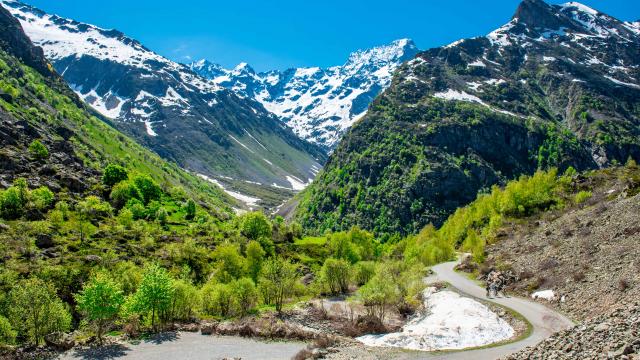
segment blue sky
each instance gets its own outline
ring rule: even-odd
[[[23,0],[48,12],[107,28],[115,28],[140,41],[149,48],[162,55],[181,62],[203,58],[231,67],[240,62],[248,62],[258,71],[304,66],[327,66],[343,64],[350,51],[387,43],[400,38],[412,38],[421,49],[443,45],[458,39],[485,34],[507,22],[519,4],[520,0],[384,0],[324,0],[320,1],[290,0],[181,0],[109,0],[99,1],[73,0]],[[623,20],[640,20],[640,0],[582,0],[585,4]],[[550,1],[558,4],[564,1]]]

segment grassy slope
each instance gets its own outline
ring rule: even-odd
[[[62,125],[76,132],[72,139],[77,156],[84,160],[86,166],[100,170],[108,163],[120,163],[131,171],[148,174],[166,188],[182,187],[190,197],[197,199],[200,204],[221,214],[230,212],[230,205],[236,206],[235,201],[229,197],[216,187],[181,169],[173,163],[169,163],[116,130],[93,115],[76,100],[75,96],[57,76],[46,78],[32,69],[20,63],[13,57],[3,52],[0,55],[0,86],[4,92],[16,95],[9,101],[0,98],[0,107],[9,114],[17,119],[51,128]]]

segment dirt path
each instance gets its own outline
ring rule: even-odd
[[[139,360],[172,360],[177,359],[200,360],[214,360],[228,358],[240,358],[244,360],[261,359],[275,360],[290,359],[307,345],[301,342],[264,342],[232,336],[209,336],[198,333],[179,332],[162,334],[151,340],[143,341],[138,344],[127,344],[106,346],[100,349],[74,349],[57,358],[59,360],[99,360],[116,359]]]

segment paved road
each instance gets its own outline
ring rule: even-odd
[[[305,343],[291,342],[264,342],[232,336],[204,336],[197,333],[179,333],[163,334],[153,340],[145,341],[135,345],[116,345],[98,350],[74,349],[62,355],[58,360],[76,360],[93,359],[102,360],[113,359],[144,360],[148,359],[161,360],[183,359],[196,360],[213,360],[228,357],[246,360],[257,359],[273,360],[290,359],[300,350],[305,347]],[[403,359],[456,360],[460,359],[489,360],[497,359],[518,351],[528,346],[534,345],[558,331],[571,327],[573,323],[566,317],[538,303],[518,297],[489,299],[489,301],[511,308],[525,317],[533,325],[533,332],[529,337],[517,342],[485,349],[439,353],[404,351],[394,352],[390,359]],[[432,268],[435,273],[433,280],[446,281],[463,293],[473,297],[485,299],[485,290],[473,281],[453,271],[456,261],[437,265]],[[381,358],[375,355],[375,349],[370,349],[374,358]]]
[[[413,352],[409,354],[405,353],[399,358],[416,359],[437,359],[456,360],[460,359],[491,360],[500,358],[518,351],[526,347],[534,345],[547,338],[556,332],[572,327],[574,323],[563,315],[541,304],[522,298],[517,297],[486,299],[486,292],[472,280],[454,271],[457,262],[448,262],[431,267],[435,274],[432,278],[447,282],[460,291],[470,296],[486,300],[510,308],[519,313],[531,323],[533,330],[530,336],[520,341],[500,346],[476,350],[462,351],[434,354]]]
[[[175,360],[179,359],[198,360],[214,360],[228,358],[240,358],[244,360],[275,360],[290,359],[307,345],[301,342],[264,342],[232,336],[206,336],[199,333],[179,332],[162,334],[152,340],[144,341],[135,345],[130,344],[106,346],[100,349],[74,349],[60,356],[58,360],[113,360],[117,359],[136,360]]]

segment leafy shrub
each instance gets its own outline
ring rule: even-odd
[[[590,191],[581,191],[577,193],[574,198],[574,202],[577,204],[581,204],[583,203],[592,197],[592,192]]]
[[[119,183],[128,179],[128,173],[126,169],[119,165],[115,164],[109,164],[105,169],[102,177],[102,181],[106,186],[111,187]]]
[[[139,175],[134,177],[133,181],[135,185],[139,190],[142,196],[145,205],[149,203],[150,201],[155,200],[159,201],[162,194],[162,190],[158,184],[148,175]]]
[[[29,146],[29,151],[31,155],[35,158],[39,160],[45,159],[49,157],[49,152],[47,148],[44,144],[38,140],[34,140]]]
[[[214,283],[208,283],[201,289],[202,304],[203,310],[207,315],[226,317],[230,316],[233,312],[235,308],[235,295],[230,285],[228,284],[218,283],[212,282]]]
[[[47,186],[43,186],[30,192],[31,201],[35,209],[42,211],[50,207],[53,203],[54,199],[54,194]]]
[[[228,283],[243,276],[246,271],[246,261],[241,255],[237,245],[229,243],[222,243],[214,251],[212,255],[216,265],[216,270],[215,277],[218,282]]]
[[[110,196],[111,202],[113,206],[117,209],[119,209],[126,205],[130,200],[135,199],[142,201],[143,199],[142,195],[140,191],[134,183],[130,181],[121,181],[116,184],[112,189]]]
[[[56,291],[52,284],[44,282],[37,278],[31,278],[20,282],[12,289],[9,296],[11,301],[10,314],[10,320],[13,326],[21,336],[28,338],[31,342],[37,345],[41,344],[46,334],[58,331],[66,331],[70,328],[71,316],[61,301],[56,295]]]
[[[198,289],[192,284],[185,280],[174,280],[172,285],[174,290],[171,304],[170,315],[171,319],[174,320],[188,321],[193,319],[197,313],[197,311],[201,306],[201,298]]]
[[[17,334],[17,332],[13,330],[10,323],[8,319],[0,315],[0,345],[10,345],[14,344]]]
[[[263,265],[258,284],[258,288],[265,304],[275,305],[277,311],[281,312],[283,306],[288,297],[294,294],[298,278],[296,266],[287,260],[274,258],[270,258]]]
[[[157,321],[163,313],[167,313],[170,308],[174,290],[172,285],[172,281],[167,271],[163,268],[156,264],[152,264],[145,267],[140,285],[135,293],[131,298],[131,302],[130,309],[135,312],[144,315],[151,315],[151,325],[153,330],[157,332]]]
[[[325,261],[321,270],[321,275],[324,281],[329,287],[329,291],[334,295],[347,293],[351,276],[351,271],[350,264],[342,259],[329,258]]]
[[[193,220],[195,218],[196,212],[196,205],[194,200],[189,198],[185,206],[185,210],[186,214],[185,215],[185,219],[189,220]]]
[[[364,285],[366,283],[375,275],[376,265],[373,261],[362,261],[355,264],[353,268],[353,277],[356,284],[360,286]]]
[[[249,278],[245,277],[231,283],[231,289],[234,294],[240,316],[246,315],[255,305],[257,301],[258,295],[256,287],[253,281]]]

